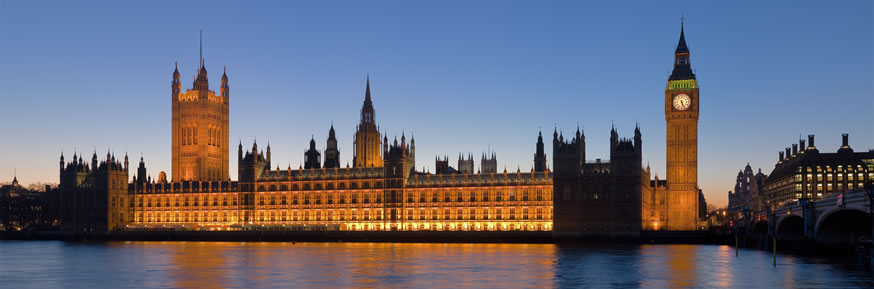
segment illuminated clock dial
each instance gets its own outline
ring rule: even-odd
[[[691,100],[689,96],[685,94],[679,94],[674,97],[673,101],[673,105],[675,109],[680,110],[684,110],[688,109],[691,103]]]

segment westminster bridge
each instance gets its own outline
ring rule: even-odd
[[[853,247],[866,244],[870,246],[872,238],[872,216],[872,189],[874,185],[869,184],[866,188],[860,188],[830,195],[818,200],[800,200],[787,203],[775,209],[761,212],[752,212],[746,211],[741,213],[742,217],[737,222],[737,227],[732,229],[736,234],[741,235],[747,245],[754,241],[757,247],[768,248],[775,237],[777,241],[785,243],[803,243],[809,245],[831,247]]]

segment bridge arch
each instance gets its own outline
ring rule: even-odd
[[[804,223],[803,219],[800,215],[790,214],[786,214],[788,215],[783,215],[777,220],[775,228],[775,235],[778,240],[799,240],[803,239],[804,235]]]
[[[856,242],[861,238],[870,238],[872,226],[872,222],[870,214],[862,210],[855,208],[835,208],[822,213],[815,224],[815,236],[818,243],[826,245],[852,244]]]
[[[759,221],[754,221],[752,227],[752,231],[753,235],[760,235],[767,236],[769,232],[768,233],[768,228],[769,224],[767,220],[757,220]]]

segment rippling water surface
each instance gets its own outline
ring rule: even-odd
[[[627,288],[632,287],[659,288],[693,287],[708,288],[728,287],[733,288],[874,288],[874,276],[871,272],[832,264],[820,260],[778,255],[778,266],[772,267],[772,256],[766,252],[742,249],[738,258],[732,247],[702,245],[581,246],[562,246],[545,244],[426,244],[386,243],[295,243],[227,242],[121,242],[79,243],[44,241],[0,241],[0,288],[144,288],[277,288],[300,287],[328,288],[345,287],[443,288],[471,287],[480,288],[534,288],[557,287]]]

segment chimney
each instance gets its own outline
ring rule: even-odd
[[[784,153],[785,152],[781,151],[780,150],[779,155],[778,163],[782,163],[782,162],[784,159]]]
[[[789,159],[791,155],[790,154],[791,152],[789,147],[788,147],[786,148],[785,149],[785,153],[786,159]]]
[[[808,149],[816,149],[814,142],[814,136],[815,135],[811,134],[809,135],[808,136],[808,141],[809,145]]]
[[[842,134],[842,147],[849,147],[848,142],[848,134],[844,133],[846,134]]]
[[[792,156],[793,156],[797,155],[798,151],[798,145],[796,144],[792,144]],[[803,141],[801,141],[801,145],[803,146]],[[788,155],[788,152],[787,153]]]

